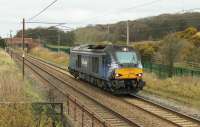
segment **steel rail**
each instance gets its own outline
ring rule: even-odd
[[[37,60],[39,60],[54,67],[62,70],[67,71],[69,69],[66,68],[65,70],[65,68],[60,66],[48,61],[41,58],[36,57],[32,55],[28,55],[28,57],[33,58]],[[66,66],[67,68],[67,65]]]
[[[171,109],[158,103],[154,102],[143,97],[139,95],[133,94],[130,95],[146,103],[148,103],[152,106],[154,106],[158,108],[162,109],[168,112],[176,115],[182,118],[197,124],[200,126],[200,120],[198,119],[185,114],[177,111],[173,109]],[[164,117],[160,116],[157,115],[157,116],[162,118],[165,119]],[[178,125],[178,124],[174,122],[169,120],[169,121]],[[132,104],[132,103],[125,101],[128,103]],[[152,113],[156,115],[156,114],[152,112]],[[151,112],[150,110],[149,112]]]

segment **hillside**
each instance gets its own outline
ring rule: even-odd
[[[63,45],[71,46],[75,44],[92,43],[110,41],[114,43],[121,44],[125,42],[126,40],[126,21],[122,21],[114,24],[104,25],[96,25],[94,26],[90,25],[86,27],[76,29],[76,30],[69,32],[65,32],[62,30],[58,28],[54,27],[44,28],[45,27],[40,27],[32,29],[27,29],[26,32],[26,37],[29,37],[35,39],[40,39],[42,43],[56,45],[58,44],[58,38],[60,35],[60,44]],[[132,42],[143,41],[153,41],[162,39],[165,36],[170,33],[172,33],[185,30],[187,28],[192,26],[196,28],[200,28],[199,26],[200,17],[200,13],[196,12],[192,12],[194,13],[174,14],[163,14],[158,16],[150,17],[145,18],[131,21],[129,21],[130,31],[130,41]],[[16,37],[21,37],[21,31],[22,30],[18,31]],[[109,30],[108,28],[109,25]]]
[[[166,34],[177,31],[182,31],[187,28],[191,26],[198,28],[199,28],[200,14],[200,13],[196,12],[192,12],[194,13],[174,14],[163,14],[158,16],[150,17],[145,18],[132,21],[130,21],[130,40],[131,42],[135,41],[150,40],[158,40],[164,37]],[[100,42],[110,40],[108,41],[117,42],[121,42],[126,40],[126,23],[127,22],[123,21],[115,24],[109,24],[109,28],[110,34],[108,34],[108,25],[103,25],[89,26],[81,28],[75,30],[75,34],[76,42],[80,43],[89,42]]]

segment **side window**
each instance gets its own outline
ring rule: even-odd
[[[102,63],[104,67],[106,64],[106,56],[103,56],[102,59],[103,60]]]
[[[97,57],[93,57],[92,60],[92,72],[97,73],[99,73],[99,58]]]
[[[77,66],[79,68],[81,68],[81,55],[78,55]]]
[[[106,59],[105,63],[106,61],[106,65],[110,65],[111,63],[111,57],[110,56],[106,56],[105,61]]]

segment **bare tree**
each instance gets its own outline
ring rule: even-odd
[[[173,75],[173,70],[175,62],[176,62],[181,59],[182,52],[181,52],[184,47],[186,41],[182,39],[178,38],[174,35],[173,34],[169,34],[169,35],[165,37],[162,43],[161,50],[160,48],[160,53],[162,57],[162,62],[166,64],[167,66],[168,64],[169,69],[169,73],[168,73],[169,75],[167,76],[172,77]]]

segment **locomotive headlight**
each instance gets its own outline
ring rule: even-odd
[[[116,73],[115,76],[118,77],[123,76],[120,74]]]
[[[117,77],[121,76],[117,73],[117,74],[114,75]]]
[[[144,75],[141,73],[136,75],[139,77],[142,77]]]

